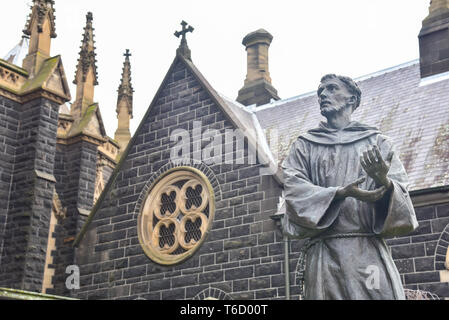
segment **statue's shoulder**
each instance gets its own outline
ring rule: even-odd
[[[310,137],[308,137],[308,133],[303,133],[298,136],[294,143],[296,145],[307,146],[312,144],[311,140],[310,142]]]

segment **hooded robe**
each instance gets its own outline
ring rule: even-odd
[[[418,227],[415,212],[407,189],[408,179],[404,168],[389,139],[381,134],[377,129],[353,121],[345,128],[341,130],[332,129],[323,121],[319,127],[300,136],[294,143],[288,156],[283,163],[285,196],[287,213],[282,220],[284,232],[291,237],[300,239],[309,238],[325,238],[309,248],[307,254],[305,278],[305,299],[322,300],[358,300],[363,299],[376,300],[385,299],[389,300],[406,299],[399,274],[383,238],[408,234]],[[362,167],[359,159],[361,154],[374,145],[378,146],[384,160],[391,159],[391,165],[388,175],[393,185],[392,190],[382,199],[375,203],[366,203],[351,197],[341,200],[335,200],[337,189],[354,182],[363,177],[368,179],[358,187],[365,190],[373,190],[378,188]],[[374,234],[367,237],[337,237],[342,234],[360,234]]]

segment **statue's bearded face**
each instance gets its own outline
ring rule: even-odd
[[[344,83],[337,78],[333,78],[323,81],[320,85],[318,91],[318,101],[320,106],[321,114],[326,117],[328,117],[336,114],[346,107],[350,107],[348,104],[351,97],[353,96]]]

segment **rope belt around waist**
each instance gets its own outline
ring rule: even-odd
[[[371,233],[346,233],[344,234],[336,234],[332,235],[320,236],[307,240],[301,249],[298,261],[297,273],[297,277],[299,288],[299,292],[300,300],[304,300],[304,287],[305,277],[307,258],[307,253],[310,248],[316,244],[326,240],[333,239],[351,238],[362,237],[374,237],[378,235]]]

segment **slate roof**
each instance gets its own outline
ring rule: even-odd
[[[420,78],[419,60],[408,63],[356,79],[362,91],[362,104],[353,116],[353,120],[377,127],[386,135],[392,139],[409,176],[410,182],[410,190],[414,191],[449,185],[449,73],[423,79]],[[318,126],[319,122],[325,120],[320,114],[316,91],[296,97],[279,101],[256,108],[256,113],[261,125],[265,130],[273,153],[280,163],[285,157],[291,144],[301,133]],[[275,139],[277,133],[279,138]]]
[[[263,154],[262,156],[263,158],[264,164],[268,164],[267,161],[270,161],[269,166],[275,169],[277,165],[267,141],[264,131],[259,121],[255,112],[249,108],[240,103],[229,98],[219,93],[218,94],[228,106],[233,118],[238,118],[242,124],[241,129],[244,133],[253,135],[253,139],[256,140],[257,146],[257,151],[259,155]]]

